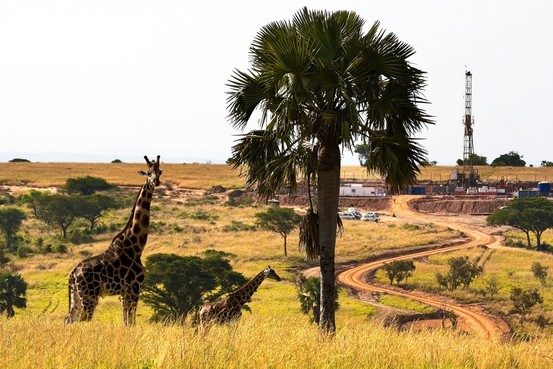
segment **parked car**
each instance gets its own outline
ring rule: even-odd
[[[377,212],[368,212],[364,214],[363,213],[361,220],[364,221],[368,221],[379,222],[380,218]]]
[[[356,215],[354,213],[350,212],[339,212],[338,214],[341,219],[357,219]]]
[[[349,207],[346,212],[351,213],[355,216],[356,219],[361,219],[362,217],[362,213],[358,211],[355,207]]]

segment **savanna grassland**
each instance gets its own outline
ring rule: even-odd
[[[256,213],[265,209],[266,205],[226,203],[225,195],[207,195],[202,192],[215,185],[240,188],[244,180],[226,166],[183,164],[164,165],[163,181],[173,187],[196,189],[191,193],[172,198],[169,188],[158,188],[151,209],[151,229],[144,257],[160,252],[184,255],[198,255],[209,248],[229,252],[233,268],[250,278],[269,264],[284,278],[281,282],[265,281],[250,302],[251,313],[245,312],[239,323],[230,326],[214,327],[205,334],[198,333],[191,324],[168,326],[148,321],[152,313],[143,303],[139,303],[137,325],[129,328],[123,327],[118,298],[110,296],[101,300],[92,322],[64,326],[63,319],[67,312],[67,274],[81,258],[103,251],[128,218],[131,204],[124,208],[110,211],[99,221],[104,231],[94,235],[94,240],[77,244],[61,239],[56,230],[35,219],[25,206],[17,205],[28,214],[19,234],[35,249],[41,237],[44,244],[67,244],[66,253],[38,253],[25,257],[13,257],[9,268],[20,273],[29,284],[27,309],[17,311],[13,319],[0,318],[0,368],[315,368],[530,368],[550,366],[553,338],[542,338],[529,342],[493,342],[451,331],[398,331],[371,320],[378,307],[361,302],[341,290],[337,315],[338,332],[333,339],[319,339],[316,327],[300,312],[294,280],[297,270],[310,265],[297,249],[297,230],[288,239],[288,257],[283,257],[282,238],[268,231],[253,228]],[[414,227],[391,217],[384,217],[381,223],[345,221],[345,229],[337,242],[337,261],[363,260],[378,251],[432,243],[460,237],[457,231],[428,224]],[[62,185],[66,178],[87,175],[99,176],[119,185],[140,185],[144,179],[135,173],[144,166],[136,164],[10,164],[0,164],[0,180],[3,184],[49,187]],[[380,303],[397,308],[423,312],[428,311],[426,306],[406,299],[382,296]],[[12,166],[40,166],[37,170],[6,171]],[[417,270],[408,283],[415,283],[422,268],[417,263]],[[495,253],[485,266],[490,268]]]
[[[139,163],[110,164],[94,163],[0,163],[0,185],[23,185],[45,187],[63,185],[67,178],[89,175],[102,177],[112,183],[119,185],[141,185],[142,179],[134,174],[143,168],[143,164]],[[185,188],[204,189],[216,185],[221,185],[228,188],[241,188],[245,183],[244,178],[239,176],[239,171],[233,171],[230,166],[223,164],[193,164],[163,164],[165,169],[164,180]],[[553,180],[553,167],[500,167],[482,166],[477,168],[482,179],[486,181],[493,181],[501,179],[527,181]],[[428,166],[422,168],[418,179],[425,180],[448,180],[455,166]],[[345,179],[376,179],[380,178],[376,173],[369,173],[362,166],[342,166],[341,177]]]
[[[553,278],[549,275],[545,280],[545,286],[532,275],[532,263],[538,262],[553,271],[553,255],[519,248],[477,248],[469,250],[450,252],[432,256],[424,260],[415,261],[416,270],[403,287],[410,289],[418,289],[434,292],[468,303],[482,305],[487,311],[506,317],[516,334],[528,334],[533,336],[550,335],[553,331],[550,326],[543,329],[538,328],[534,321],[537,316],[541,315],[549,320],[553,320]],[[450,291],[440,286],[436,279],[436,273],[446,273],[448,269],[447,259],[461,256],[466,256],[483,267],[483,273],[467,288],[460,288]],[[543,305],[534,308],[526,319],[509,314],[513,306],[510,297],[510,292],[513,287],[520,287],[524,289],[530,289],[537,288],[543,299]],[[497,292],[492,295],[486,292],[489,279],[496,279],[498,286]],[[379,271],[376,276],[378,281],[382,283],[387,283],[387,277],[383,271]]]

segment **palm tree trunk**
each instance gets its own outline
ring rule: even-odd
[[[336,294],[335,279],[335,251],[337,224],[337,217],[339,198],[340,172],[340,150],[338,144],[333,143],[329,144],[322,143],[318,152],[318,207],[319,223],[320,259],[321,292],[320,307],[320,316],[319,331],[323,334],[332,334],[336,331],[335,320],[335,298]]]

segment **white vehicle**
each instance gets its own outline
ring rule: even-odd
[[[379,222],[380,218],[378,214],[379,213],[372,212],[368,212],[364,214],[363,215],[361,219],[363,221],[368,221]]]
[[[356,219],[361,219],[362,217],[362,213],[358,211],[355,207],[349,207],[346,212],[354,215]]]
[[[356,215],[354,213],[350,212],[339,212],[338,214],[341,219],[357,219]]]

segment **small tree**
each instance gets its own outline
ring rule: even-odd
[[[271,207],[264,212],[256,213],[257,223],[260,227],[268,229],[275,233],[279,233],[284,239],[284,255],[287,256],[287,236],[298,226],[302,219],[303,218],[299,215],[291,208]]]
[[[438,272],[436,275],[436,279],[439,285],[443,286],[449,290],[453,290],[461,286],[464,288],[468,288],[472,281],[483,272],[483,268],[479,266],[474,262],[471,262],[467,256],[460,257],[455,257],[448,259],[449,271],[444,275]]]
[[[544,231],[553,226],[553,203],[546,199],[541,197],[533,198],[519,198],[511,201],[505,208],[496,210],[492,215],[488,216],[487,221],[491,226],[504,225],[508,225],[523,231],[526,235],[529,249],[531,245],[530,233],[536,237],[537,249],[542,250],[541,237]]]
[[[124,163],[119,159],[115,159],[110,162],[114,164],[119,164]]]
[[[526,163],[523,159],[522,161],[523,156],[514,151],[510,151],[509,153],[503,154],[496,158],[492,161],[491,166],[508,166],[523,167],[527,164]]]
[[[548,270],[549,268],[545,266],[538,262],[534,262],[532,265],[531,269],[534,277],[539,280],[541,284],[545,286],[546,284],[546,279],[548,275]]]
[[[553,167],[553,161],[550,161],[544,160],[542,161],[541,162],[541,166],[544,167]]]
[[[15,314],[14,308],[26,308],[26,296],[27,284],[23,278],[19,274],[15,274],[7,272],[0,272],[0,314],[6,313],[8,318],[13,317]]]
[[[298,299],[300,303],[300,309],[302,313],[308,315],[311,321],[319,325],[320,319],[320,277],[306,277],[302,275],[299,275],[295,282],[298,295]],[[335,309],[339,310],[338,293],[338,285],[337,288],[337,292],[335,298]]]
[[[530,289],[524,290],[519,287],[514,287],[511,291],[510,298],[513,304],[513,308],[510,312],[518,313],[526,316],[535,305],[543,303],[543,299],[537,289]]]
[[[484,291],[485,295],[490,295],[491,298],[495,298],[494,297],[499,291],[500,285],[498,277],[495,275],[491,275],[485,280],[484,285]]]
[[[101,191],[112,190],[115,186],[109,183],[103,178],[90,176],[85,177],[80,177],[67,179],[65,187],[66,191],[70,193],[78,193],[82,195],[91,195],[96,192]]]
[[[398,285],[404,280],[405,280],[412,275],[415,269],[415,266],[412,260],[399,260],[389,263],[385,264],[383,267],[390,281],[391,285],[395,279]]]
[[[47,195],[40,198],[37,214],[39,219],[54,227],[58,227],[61,231],[63,238],[67,238],[67,231],[69,227],[79,215],[79,205],[80,199],[73,196],[69,196],[56,194],[54,195]]]
[[[111,197],[99,194],[95,194],[81,198],[77,207],[78,216],[84,218],[91,224],[89,229],[92,233],[97,222],[107,210],[117,207],[117,203],[115,199]]]
[[[0,209],[0,229],[3,233],[6,241],[6,246],[11,249],[13,246],[16,234],[20,227],[22,223],[26,218],[25,213],[19,209],[14,207],[5,207]]]
[[[243,275],[232,270],[229,260],[225,258],[228,254],[212,251],[207,251],[204,258],[193,256],[180,256],[172,254],[155,254],[148,257],[146,261],[146,265],[148,272],[142,287],[143,301],[154,310],[152,321],[183,322],[190,313],[196,313],[203,303],[207,301],[212,301],[224,294],[231,291],[246,282]]]
[[[41,200],[44,196],[48,196],[49,195],[45,193],[40,191],[34,190],[32,190],[18,197],[18,200],[20,203],[28,205],[31,209],[35,218],[38,218],[38,210]]]

